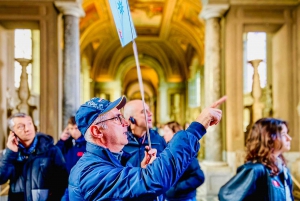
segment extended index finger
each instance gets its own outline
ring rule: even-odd
[[[216,108],[220,105],[227,100],[227,96],[224,96],[222,97],[211,105],[211,108]]]

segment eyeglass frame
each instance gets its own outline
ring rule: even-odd
[[[123,121],[122,123],[122,120],[126,120],[124,116],[121,114],[117,114],[117,115],[109,119],[108,119],[95,123],[95,125],[97,125],[106,121],[113,120],[117,118],[119,120],[120,124],[118,125],[122,125]]]
[[[25,124],[22,123],[21,125],[15,125],[13,126],[17,128],[14,130],[17,130],[21,132],[25,130],[26,127],[30,127],[30,126],[34,125],[33,122],[29,122]]]

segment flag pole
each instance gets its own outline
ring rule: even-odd
[[[141,96],[142,98],[143,108],[146,124],[146,133],[147,135],[149,148],[151,149],[151,142],[149,130],[148,121],[148,117],[146,111],[145,101],[144,96],[144,90],[143,83],[140,66],[138,57],[138,53],[137,46],[135,41],[134,32],[133,34],[134,27],[132,27],[133,24],[130,12],[129,4],[127,0],[127,10],[129,19],[131,23],[130,24],[131,28],[132,42],[134,55],[136,64],[138,79]]]
[[[140,91],[142,99],[143,105],[143,109],[145,117],[147,133],[149,147],[151,150],[151,143],[149,131],[148,121],[148,117],[146,111],[144,96],[144,91],[142,78],[141,71],[138,58],[138,53],[136,44],[134,39],[137,37],[134,26],[131,16],[128,0],[109,0],[109,1],[114,19],[118,34],[122,47],[123,47],[127,44],[132,41],[133,43],[133,49],[136,65],[138,77]],[[122,4],[125,3],[126,5]]]
[[[143,82],[142,78],[141,71],[139,63],[137,47],[135,41],[135,40],[132,41],[133,45],[133,50],[136,64],[138,79],[140,90],[141,95],[143,104],[143,109],[145,117],[146,125],[146,130],[148,141],[149,147],[151,150],[151,142],[148,123],[148,118],[145,107],[144,92]]]

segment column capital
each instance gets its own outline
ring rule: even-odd
[[[63,15],[69,15],[74,16],[80,18],[85,16],[85,13],[82,7],[80,2],[76,1],[78,2],[56,1],[54,3],[55,5],[58,9]]]
[[[200,17],[205,19],[206,20],[212,18],[221,18],[224,14],[229,8],[229,4],[208,4],[210,5],[205,5],[202,10],[200,14]]]

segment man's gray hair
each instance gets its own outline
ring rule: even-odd
[[[98,125],[104,129],[107,129],[107,125],[106,122],[102,122],[100,121],[104,121],[109,113],[109,112],[102,115],[99,115],[91,125],[94,125],[98,123]],[[90,131],[90,129],[87,129],[86,133],[84,135],[86,141],[88,142],[92,142],[93,139],[92,138]],[[100,122],[102,123],[99,123]]]
[[[13,130],[14,124],[14,118],[22,117],[23,118],[29,116],[27,114],[23,113],[16,113],[12,115],[11,115],[8,120],[8,126],[10,130]]]

